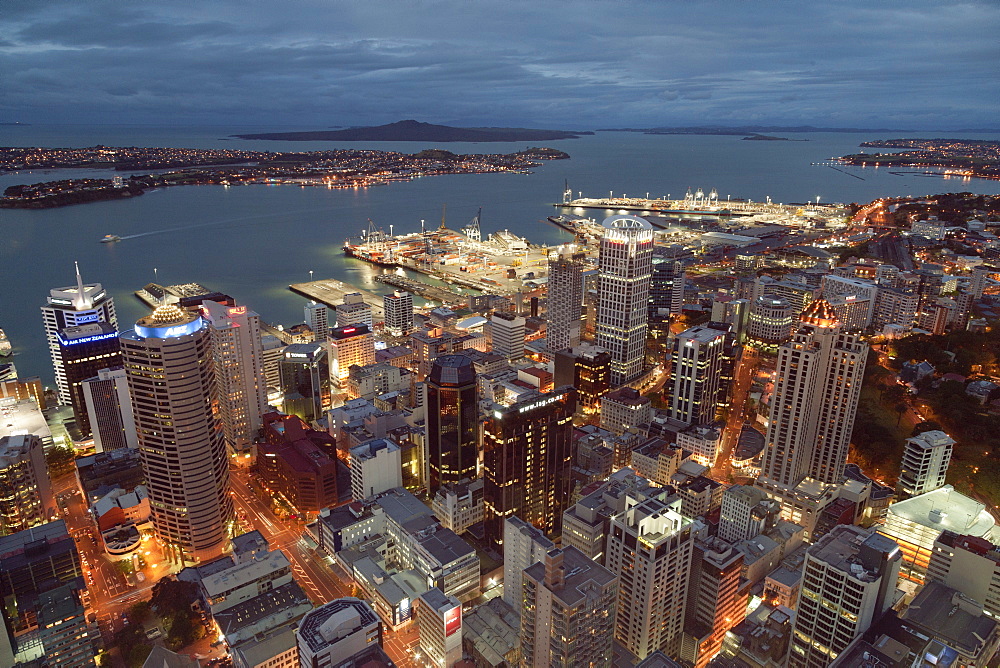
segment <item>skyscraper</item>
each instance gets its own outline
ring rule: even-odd
[[[365,302],[361,293],[350,293],[344,295],[344,301],[335,306],[336,320],[336,326],[341,328],[353,325],[363,324],[370,328],[373,326],[372,309],[370,305]]]
[[[690,424],[700,425],[714,422],[716,418],[720,381],[722,371],[725,333],[708,327],[696,326],[681,332],[674,338],[670,374],[666,387],[670,398],[669,417]]]
[[[100,369],[96,376],[83,381],[82,385],[88,420],[92,431],[96,452],[104,452],[127,447],[138,448],[138,442],[125,370],[121,367],[114,369]]]
[[[599,298],[596,321],[597,345],[609,351],[611,358],[611,385],[621,385],[634,379],[642,373],[648,324],[649,292],[653,243],[653,227],[648,221],[634,216],[618,215],[607,218],[603,223],[604,233],[601,241],[600,258]]]
[[[576,409],[576,391],[570,386],[564,386],[547,393],[534,392],[508,407],[494,404],[483,427],[484,497],[484,530],[487,541],[499,549],[504,539],[504,520],[516,516],[548,533],[557,533],[561,530],[562,515],[569,503],[572,489],[571,474],[573,450],[572,441],[573,430],[572,417]]]
[[[323,341],[327,337],[329,329],[329,317],[327,305],[313,301],[306,305],[304,309],[305,322],[313,333],[316,340]]]
[[[575,244],[561,245],[549,257],[547,290],[546,345],[550,351],[559,351],[579,345],[582,326],[583,298],[584,294],[583,275],[585,254],[578,252]]]
[[[807,477],[822,483],[833,484],[840,481],[846,464],[851,434],[854,422],[868,347],[856,334],[843,333],[830,305],[820,298],[810,304],[802,314],[800,324],[792,340],[779,347],[774,392],[772,400],[760,482],[766,488],[776,491],[793,489]]]
[[[213,413],[216,386],[211,334],[206,323],[197,312],[184,310],[175,305],[163,305],[137,322],[134,329],[121,334],[123,361],[127,376],[155,530],[170,558],[188,562],[206,561],[221,555],[227,546],[233,514],[232,500],[228,492],[229,472],[222,426]]]
[[[683,308],[684,298],[685,277],[683,264],[672,257],[670,249],[659,247],[654,249],[651,261],[651,275],[649,297],[649,319],[663,319],[680,314]]]
[[[52,360],[59,403],[69,406],[72,402],[72,397],[66,377],[57,333],[68,327],[99,322],[106,322],[117,329],[117,321],[113,301],[100,284],[84,284],[77,264],[76,269],[76,285],[50,290],[46,305],[41,307],[44,327]]]
[[[44,453],[42,439],[34,434],[22,434],[0,437],[0,536],[16,533],[45,522],[52,512],[57,510]]]
[[[493,352],[511,361],[524,357],[525,329],[526,322],[523,317],[508,313],[497,312],[492,315],[489,325]]]
[[[904,447],[900,472],[896,488],[897,497],[900,501],[932,491],[942,487],[946,484],[946,476],[955,442],[944,432],[935,430],[921,433],[907,440]]]
[[[409,335],[413,330],[414,326],[413,307],[413,296],[408,292],[397,290],[392,294],[383,296],[383,306],[385,327],[389,335],[400,337]]]
[[[108,322],[94,322],[88,324],[69,327],[58,331],[59,353],[62,360],[64,378],[70,393],[76,424],[83,439],[91,435],[91,427],[85,401],[83,383],[102,369],[121,366],[120,346],[117,329]]]
[[[433,496],[443,484],[455,483],[476,477],[478,462],[478,398],[475,369],[471,359],[463,355],[442,355],[435,360],[425,383],[426,434],[428,469],[428,493]]]
[[[340,326],[331,330],[328,341],[330,352],[329,356],[331,384],[341,391],[345,391],[350,373],[350,367],[354,365],[365,366],[375,363],[375,355],[374,338],[369,325],[361,324],[346,326]]]
[[[284,413],[296,415],[308,422],[320,418],[325,409],[330,407],[331,397],[330,365],[328,361],[327,347],[321,343],[304,343],[285,346],[278,366],[280,385],[283,395],[282,409]]]

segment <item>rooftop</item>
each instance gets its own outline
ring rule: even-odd
[[[574,547],[570,546],[562,549],[562,565],[565,571],[563,588],[556,590],[551,590],[553,597],[560,601],[565,608],[573,608],[579,605],[588,598],[590,592],[594,587],[602,589],[616,580],[616,576],[610,571],[591,559]],[[545,583],[545,563],[537,562],[524,571],[525,575],[540,583]]]
[[[942,531],[947,530],[962,534],[981,536],[987,536],[996,525],[994,518],[986,509],[984,504],[959,493],[949,484],[938,489],[894,504],[889,507],[887,525],[891,524],[893,516],[930,528]]]
[[[380,623],[376,614],[367,603],[356,598],[348,597],[332,601],[308,613],[301,621],[298,631],[299,636],[314,653],[351,634]]]
[[[938,639],[959,650],[964,654],[974,656],[979,654],[990,637],[997,630],[997,622],[982,612],[974,603],[957,592],[939,582],[933,581],[926,584],[903,615],[901,620],[918,625]]]

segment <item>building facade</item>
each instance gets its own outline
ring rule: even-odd
[[[70,327],[57,331],[59,353],[62,361],[64,378],[70,393],[71,403],[77,426],[83,438],[87,438],[93,433],[86,406],[83,382],[95,375],[102,369],[121,366],[120,347],[117,328],[106,322],[94,322]]]
[[[583,272],[585,268],[585,253],[579,252],[575,244],[561,245],[549,256],[546,319],[547,323],[546,336],[546,347],[551,351],[565,350],[579,345],[582,328],[583,300],[584,295],[583,282]]]
[[[479,454],[478,439],[479,419],[478,398],[475,369],[471,359],[463,355],[444,355],[435,360],[425,383],[426,439],[428,492],[432,495],[443,485],[477,477]]]
[[[669,417],[691,425],[702,425],[714,422],[718,411],[718,400],[723,360],[725,333],[720,331],[697,325],[680,333],[674,339],[671,361],[670,377],[667,382],[668,394],[670,398]]]
[[[81,383],[88,420],[90,424],[96,452],[104,452],[125,447],[134,448],[138,447],[138,440],[124,367],[115,369],[100,369],[95,376],[85,380]]]
[[[897,500],[903,500],[929,492],[942,487],[946,484],[946,476],[955,441],[942,431],[935,430],[922,433],[907,440],[904,446],[902,462],[896,488]]]
[[[413,296],[408,292],[397,290],[392,294],[383,296],[383,304],[385,329],[390,336],[403,337],[408,335],[414,330],[413,302]]]

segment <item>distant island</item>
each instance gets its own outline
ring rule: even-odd
[[[626,132],[635,132],[647,134],[680,134],[703,135],[764,135],[768,133],[813,133],[820,132],[843,133],[863,133],[914,132],[909,130],[902,130],[863,128],[837,128],[806,126],[680,126],[678,127],[627,128],[618,128],[600,129],[599,132],[613,131]]]
[[[930,176],[946,175],[995,179],[1000,179],[1000,141],[944,138],[898,138],[863,142],[860,146],[866,148],[904,149],[890,153],[856,153],[835,158],[841,163],[857,166],[895,167],[919,167],[923,174]],[[936,168],[928,172],[929,167]]]
[[[593,135],[588,131],[568,131],[518,128],[463,128],[425,123],[412,120],[406,120],[385,125],[332,130],[230,135],[239,139],[301,141],[413,141],[436,142],[498,142],[547,141],[578,138],[583,135]]]
[[[759,134],[754,133],[741,139],[751,141],[810,141],[807,139],[790,139],[786,137],[782,137]]]

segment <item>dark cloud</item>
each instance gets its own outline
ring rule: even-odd
[[[6,0],[0,26],[0,120],[52,121],[264,123],[326,126],[389,122],[412,117],[427,121],[586,127],[729,121],[879,123],[888,118],[900,126],[936,128],[994,125],[1000,86],[996,63],[1000,61],[1000,6],[994,2],[881,1],[827,0],[823,2],[704,0],[689,2],[450,0],[397,1],[313,0],[279,3],[178,1],[160,4],[56,0],[46,3]]]

